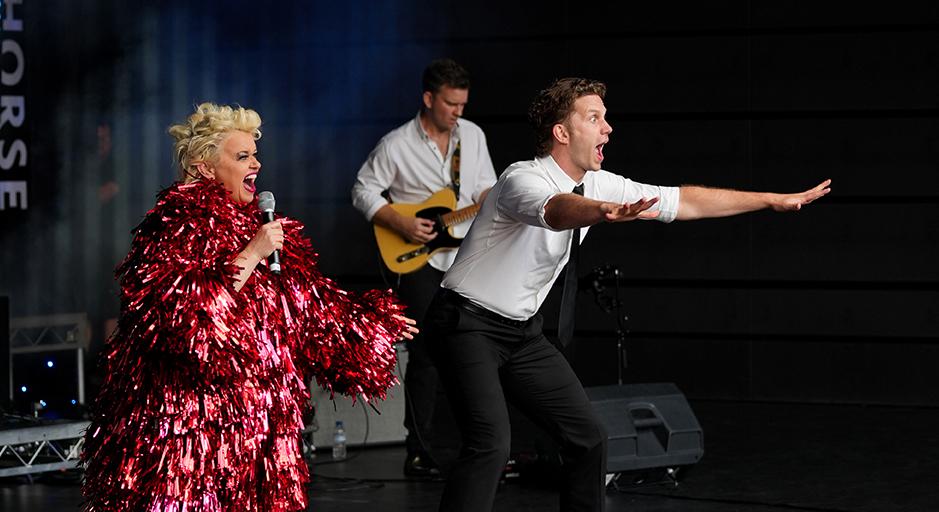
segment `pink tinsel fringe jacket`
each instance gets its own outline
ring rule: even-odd
[[[157,203],[137,228],[129,254],[116,271],[122,290],[121,316],[117,330],[107,343],[103,360],[105,378],[92,409],[93,415],[83,448],[85,511],[272,511],[305,509],[308,470],[300,454],[301,413],[308,399],[305,383],[312,376],[335,392],[381,399],[395,381],[393,344],[406,326],[395,316],[402,308],[388,292],[371,291],[358,296],[342,290],[315,268],[316,256],[298,221],[282,218],[285,235],[282,274],[273,276],[262,261],[239,292],[234,290],[235,260],[260,227],[256,204],[237,205],[218,182],[175,184],[159,194]]]

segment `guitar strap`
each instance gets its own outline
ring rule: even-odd
[[[450,168],[451,174],[452,187],[458,202],[460,195],[460,154],[461,148],[460,141],[458,140],[453,154],[451,158],[451,164]]]

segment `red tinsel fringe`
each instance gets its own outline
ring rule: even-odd
[[[234,291],[235,258],[260,228],[256,204],[236,205],[221,185],[210,181],[168,187],[135,231],[131,251],[116,271],[122,288],[122,310],[117,331],[108,341],[103,359],[105,379],[95,402],[83,453],[85,510],[91,512],[136,510],[157,512],[284,511],[305,509],[308,471],[300,455],[301,414],[309,399],[305,384],[312,376],[332,391],[380,400],[395,382],[393,345],[406,326],[394,316],[403,309],[389,292],[372,291],[359,295],[341,290],[315,267],[316,256],[300,222],[284,218],[285,244],[281,256],[284,269],[279,276],[271,274],[262,262],[239,292]]]

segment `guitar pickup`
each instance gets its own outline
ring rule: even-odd
[[[430,252],[430,248],[425,245],[415,250],[399,255],[396,259],[397,263],[402,263],[409,260],[421,255],[426,254]]]

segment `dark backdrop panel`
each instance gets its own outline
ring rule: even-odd
[[[604,149],[606,169],[639,182],[675,186],[685,184],[705,184],[712,186],[743,188],[752,188],[747,158],[749,129],[746,122],[738,120],[692,120],[646,121],[612,119],[613,130],[610,141]]]
[[[799,401],[814,401],[823,396],[832,401],[847,402],[873,402],[922,405],[932,403],[939,383],[939,374],[925,371],[926,365],[939,364],[939,347],[929,343],[899,342],[874,343],[837,341],[802,343],[797,340],[780,340],[772,342],[752,344],[753,394],[757,399]],[[923,364],[910,367],[906,356],[915,356]]]
[[[585,246],[585,269],[611,263],[623,269],[625,308],[631,318],[629,379],[675,381],[694,397],[939,404],[918,390],[936,387],[925,371],[936,364],[939,222],[935,189],[939,154],[939,7],[924,0],[897,4],[845,2],[623,2],[584,6],[562,2],[477,2],[471,5],[286,2],[259,11],[255,2],[78,2],[51,0],[26,5],[30,132],[30,211],[0,213],[0,294],[11,296],[14,316],[87,310],[102,339],[101,325],[118,311],[112,270],[127,251],[131,229],[152,205],[155,193],[175,178],[166,126],[184,118],[199,101],[237,103],[260,110],[264,120],[259,188],[275,191],[280,209],[306,222],[324,270],[349,287],[382,286],[370,227],[349,204],[349,189],[361,164],[380,136],[414,116],[419,104],[420,71],[431,58],[451,54],[474,74],[467,116],[485,129],[497,173],[513,162],[532,157],[525,112],[533,94],[557,76],[584,75],[608,81],[608,115],[614,128],[605,165],[613,171],[643,182],[796,191],[829,177],[835,179],[833,195],[797,214],[760,213],[738,218],[667,225],[651,222],[593,228]],[[584,292],[579,311],[579,343],[573,354],[580,368],[607,370],[582,372],[585,382],[616,375],[610,355],[614,322]],[[545,307],[546,317],[555,315],[555,297]]]
[[[827,281],[851,281],[858,285],[903,282],[935,286],[939,278],[939,271],[934,263],[939,255],[939,213],[934,203],[922,202],[877,204],[837,203],[833,201],[816,205],[796,214],[761,212],[750,216],[665,225],[655,222],[645,222],[622,226],[603,225],[592,228],[584,244],[584,271],[606,264],[619,265],[627,277],[659,279],[747,279],[815,282],[815,286],[824,288]]]
[[[461,57],[470,69],[485,70],[485,82],[495,81],[498,86],[472,91],[470,112],[478,116],[516,116],[523,119],[524,112],[536,92],[554,79],[566,76],[585,76],[605,81],[608,85],[607,107],[613,119],[625,114],[718,111],[741,111],[747,108],[747,41],[738,37],[718,36],[705,38],[652,36],[617,39],[610,37],[562,42],[551,40],[514,41],[467,41],[453,45],[454,54]],[[509,105],[515,105],[510,111],[505,108]]]
[[[751,389],[750,356],[751,342],[739,340],[686,340],[679,337],[656,337],[652,339],[632,334],[626,337],[625,346],[627,364],[623,374],[624,382],[629,383],[666,381],[676,383],[690,398],[724,399],[733,398],[754,399]],[[601,385],[617,383],[617,349],[615,336],[604,333],[579,338],[572,357],[573,365],[586,385]]]
[[[755,110],[820,110],[824,111],[852,109],[870,110],[912,108],[935,108],[939,106],[935,92],[939,82],[939,56],[935,51],[935,30],[917,30],[909,32],[899,29],[895,31],[840,34],[808,34],[754,36],[752,44],[752,103]]]
[[[801,336],[808,338],[815,336],[898,338],[916,338],[925,343],[932,343],[935,338],[923,334],[924,329],[939,329],[939,291],[910,291],[902,288],[885,290],[859,289],[830,290],[805,288],[797,289],[773,288],[762,282],[744,283],[734,289],[718,281],[709,283],[681,282],[666,288],[669,283],[646,285],[640,282],[632,284],[627,280],[622,285],[621,293],[631,329],[638,332],[691,334],[701,337],[716,335]],[[589,296],[582,293],[578,308],[578,327],[583,330],[610,324],[604,313],[592,303]],[[709,287],[692,288],[703,284]]]
[[[535,138],[531,129],[520,115],[518,118],[504,119],[493,117],[470,117],[481,126],[485,131],[492,161],[497,175],[501,174],[509,165],[518,161],[529,160],[533,157]]]
[[[860,285],[899,282],[918,283],[935,288],[939,282],[939,269],[934,263],[939,255],[939,212],[935,202],[893,202],[879,203],[875,200],[870,203],[838,204],[817,208],[817,213],[801,212],[794,220],[766,214],[765,223],[755,231],[753,249],[754,262],[753,275],[758,278],[783,279],[844,280],[856,282]]]
[[[665,336],[650,338],[638,334],[627,337],[626,346],[628,365],[624,373],[624,382],[672,381],[676,383],[685,393],[694,398],[808,402],[870,403],[934,406],[937,377],[925,369],[939,362],[939,355],[934,344],[914,342],[863,342],[839,339],[815,341],[784,339],[770,341],[722,339],[704,340]],[[582,338],[573,357],[575,369],[579,369],[583,381],[591,385],[616,383],[616,339],[601,335]],[[908,358],[914,354],[922,363],[910,367]]]
[[[928,0],[909,0],[892,4],[887,8],[880,2],[855,2],[843,0],[828,2],[805,3],[798,0],[783,0],[771,2],[749,2],[752,26],[758,29],[765,28],[773,29],[798,27],[808,31],[817,28],[835,28],[852,29],[860,32],[886,26],[917,26],[939,22],[939,6]]]
[[[752,141],[754,186],[764,189],[791,188],[806,185],[810,179],[821,176],[832,177],[837,183],[837,193],[828,202],[853,201],[877,202],[921,198],[935,203],[939,195],[939,173],[935,172],[939,156],[939,117],[883,117],[872,115],[865,118],[818,118],[757,120],[752,122]]]
[[[680,35],[664,35],[577,42],[573,47],[575,59],[574,72],[606,81],[609,86],[607,105],[614,119],[620,115],[661,115],[677,112],[715,112],[745,110],[747,106],[747,40],[718,33],[705,37]]]
[[[546,84],[552,79],[571,74],[568,63],[573,59],[572,51],[568,46],[540,39],[526,40],[457,40],[450,47],[453,58],[463,62],[474,78],[466,116],[470,119],[477,119],[483,122],[490,119],[519,121],[524,122],[527,106],[540,87],[532,84]]]
[[[715,30],[745,27],[747,22],[746,2],[742,0],[724,0],[702,4],[694,2],[658,2],[654,3],[622,2],[596,3],[585,9],[582,5],[554,0],[545,2],[492,3],[490,8],[471,9],[455,5],[444,7],[441,13],[449,18],[447,25],[429,28],[428,37],[448,37],[458,39],[500,38],[562,40],[580,39],[671,31],[692,30]]]

